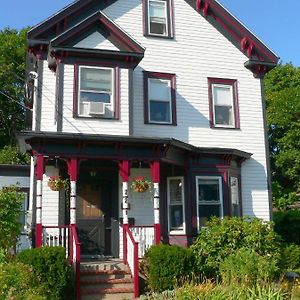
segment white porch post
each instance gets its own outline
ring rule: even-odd
[[[128,190],[129,172],[130,168],[129,167],[129,161],[122,161],[120,162],[119,163],[119,173],[122,180],[122,206],[123,226],[123,260],[126,264],[127,262],[127,232],[129,228],[128,219],[128,211],[129,207],[128,198]]]
[[[78,172],[78,163],[77,158],[70,158],[68,162],[68,173],[70,177],[70,225],[76,225],[76,205],[77,191],[76,191]]]
[[[155,161],[150,164],[151,168],[152,179],[154,187],[154,196],[153,200],[154,216],[154,222],[155,244],[159,244],[161,240],[161,236],[160,217],[160,204],[159,206],[160,200],[160,193],[159,189],[160,175],[160,165],[159,161]]]
[[[41,247],[42,245],[42,194],[43,186],[42,188],[44,169],[44,156],[39,154],[37,157],[36,168],[37,183],[36,198],[36,219],[35,246],[37,247]]]

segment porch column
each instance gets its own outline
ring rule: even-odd
[[[42,183],[43,183],[44,165],[44,156],[39,154],[37,157],[36,168],[37,185],[36,188],[36,221],[35,242],[35,246],[37,247],[41,247],[42,245],[42,192],[43,188]]]
[[[129,228],[128,219],[128,207],[129,209],[128,200],[128,190],[129,170],[129,161],[121,161],[119,164],[119,173],[122,180],[122,205],[123,225],[123,259],[126,264],[127,262],[127,236],[126,232]]]
[[[78,162],[76,158],[71,158],[68,162],[68,173],[70,177],[70,225],[76,225],[76,199],[77,195],[76,191],[76,187],[78,175]]]
[[[159,244],[161,240],[161,236],[160,217],[159,205],[160,199],[159,187],[160,179],[160,165],[159,161],[155,161],[150,163],[152,179],[154,187],[154,197],[153,201],[154,213],[154,230],[155,244]]]

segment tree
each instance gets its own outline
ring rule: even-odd
[[[17,187],[12,186],[12,187],[3,188],[0,192],[0,249],[4,250],[5,253],[8,253],[16,244],[18,239],[21,232],[21,225],[19,219],[21,209],[22,205],[23,195],[19,192]]]
[[[7,28],[0,31],[0,129],[0,148],[8,144],[12,145],[15,144],[15,134],[17,132],[25,127],[25,111],[24,107],[26,104],[26,99],[24,95],[25,62],[26,52],[26,37],[27,29],[23,29],[19,31]],[[9,96],[3,95],[3,93]]]
[[[0,150],[0,164],[10,164],[23,165],[30,164],[30,157],[28,154],[24,153],[20,153],[19,149],[15,146],[6,145],[8,146],[4,146],[4,148]]]
[[[268,74],[265,79],[265,88],[267,104],[267,119],[269,131],[269,139],[271,159],[271,164],[273,180],[273,189],[275,204],[278,207],[284,209],[285,205],[293,203],[297,198],[296,195],[300,190],[300,68],[295,67],[290,63],[285,65],[279,65]]]

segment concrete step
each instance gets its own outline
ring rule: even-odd
[[[81,299],[84,300],[113,299],[117,300],[132,299],[134,298],[134,288],[131,274],[129,268],[122,261],[118,260],[95,260],[91,261],[85,261],[81,263],[80,273],[81,281]]]
[[[131,288],[82,288],[81,291],[81,299],[84,300],[113,299],[117,300],[130,299],[134,299],[134,294],[133,287]]]

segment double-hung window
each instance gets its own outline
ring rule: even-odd
[[[173,33],[172,24],[172,9],[171,0],[144,0],[146,7],[145,12],[146,14],[145,19],[146,23],[145,25],[146,31],[146,35],[152,36],[165,37],[172,37],[172,31]]]
[[[168,216],[169,232],[172,234],[185,234],[185,219],[184,196],[184,182],[183,177],[170,177],[167,179],[168,195]]]
[[[164,124],[176,125],[176,106],[175,79],[175,75],[171,74],[144,72],[145,79],[145,119],[145,123]]]
[[[106,67],[84,66],[79,66],[78,87],[78,106],[77,108],[79,116],[92,117],[113,117],[114,107],[114,96],[115,92],[114,85],[114,69]]]
[[[212,127],[237,128],[239,128],[238,104],[237,101],[237,84],[236,80],[224,79],[208,78],[209,86],[209,92],[210,100],[209,98],[210,106],[211,118],[210,122]]]
[[[239,185],[239,181],[237,177],[230,177],[230,182],[231,200],[231,215],[234,216],[241,216],[240,197]]]
[[[197,176],[196,179],[197,203],[197,209],[198,229],[206,225],[207,221],[213,216],[216,216],[222,218],[223,216],[223,203],[222,182],[222,178],[219,176]]]

